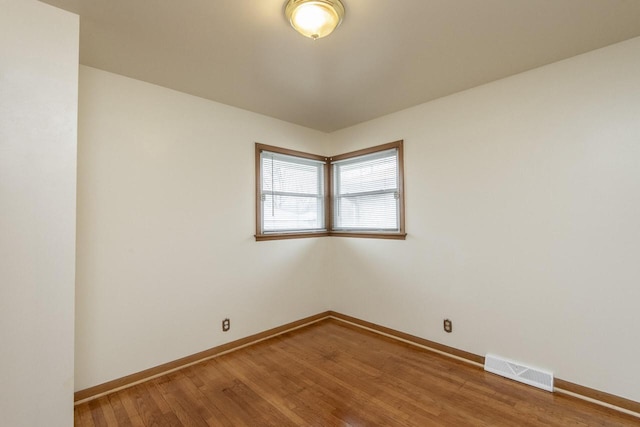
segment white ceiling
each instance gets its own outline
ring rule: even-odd
[[[339,129],[485,83],[640,35],[640,0],[344,0],[346,15],[342,25],[329,37],[315,41],[302,37],[290,27],[283,14],[285,0],[41,0],[47,3],[78,13],[81,18],[80,62],[84,64],[327,132]]]

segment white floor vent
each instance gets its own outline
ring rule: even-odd
[[[523,383],[549,391],[553,391],[553,373],[524,365],[495,355],[487,354],[485,358],[485,362],[484,369],[489,372],[497,374]]]

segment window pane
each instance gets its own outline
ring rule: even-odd
[[[398,201],[393,193],[381,194],[343,197],[339,197],[335,199],[335,229],[385,231],[398,231]]]
[[[341,163],[335,163],[338,170],[338,188],[341,194],[350,194],[381,190],[397,189],[398,183],[397,162],[396,151],[392,150],[381,153],[375,153],[372,155],[357,157]],[[383,158],[379,154],[384,154]]]
[[[343,231],[349,230],[360,231],[377,231],[394,232],[400,230],[399,217],[400,205],[398,199],[399,186],[397,149],[382,151],[338,161],[333,164],[334,197],[333,204],[333,229]]]
[[[282,192],[304,194],[316,195],[320,194],[322,182],[319,182],[319,174],[322,168],[320,163],[311,161],[305,163],[304,159],[297,159],[287,156],[287,158],[269,153],[263,153],[262,163],[263,179],[263,192]]]
[[[324,198],[324,162],[290,155],[264,151],[261,154],[262,226],[262,233],[277,232],[317,231],[325,229]]]
[[[316,230],[324,228],[324,215],[322,205],[322,199],[315,197],[283,196],[266,194],[264,198],[263,209],[264,231],[289,231]]]

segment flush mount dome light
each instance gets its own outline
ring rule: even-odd
[[[335,28],[339,26],[344,16],[344,7],[339,0],[288,0],[285,10],[285,15],[295,30],[305,36],[314,39],[322,38],[332,33]]]

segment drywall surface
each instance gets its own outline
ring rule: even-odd
[[[69,426],[73,424],[73,374],[75,239],[78,54],[79,21],[77,16],[33,0],[0,0],[0,420],[0,424],[8,426]]]
[[[334,238],[330,247],[334,310],[482,355],[489,352],[554,371],[557,377],[640,402],[640,369],[635,368],[640,357],[640,133],[640,37],[333,133],[330,152],[343,152],[401,139],[405,141],[407,241],[396,241]],[[442,319],[453,319],[453,334],[443,332]]]
[[[86,388],[330,309],[324,287],[328,238],[318,238],[255,242],[255,142],[313,152],[324,143],[325,134],[231,107],[81,65],[80,82],[76,355],[76,389]],[[221,321],[228,316],[232,330],[222,333]]]

